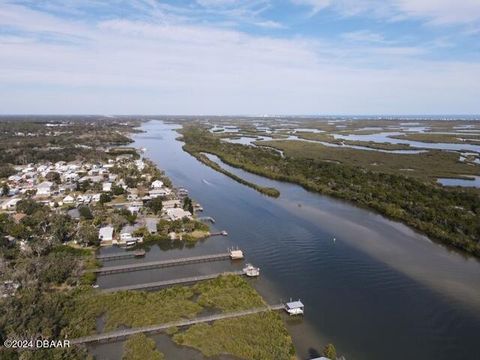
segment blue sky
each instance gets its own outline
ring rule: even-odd
[[[153,0],[109,1],[92,0],[4,1],[0,2],[0,113],[208,114],[480,114],[480,0],[235,0],[157,1]]]

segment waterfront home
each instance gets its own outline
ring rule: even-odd
[[[181,207],[181,201],[177,199],[173,199],[175,200],[166,200],[162,202],[162,205],[163,209],[168,209]]]
[[[139,171],[143,171],[144,170],[146,166],[142,159],[138,160],[135,160],[135,165]]]
[[[185,210],[181,208],[172,208],[170,209],[166,209],[166,214],[169,219],[173,221],[185,218],[191,219],[192,218],[192,214],[188,211]]]
[[[145,226],[150,234],[156,234],[157,232],[157,224],[159,220],[158,218],[145,218]]]
[[[164,184],[163,182],[159,180],[156,180],[152,182],[151,187],[153,189],[158,189],[162,188]]]
[[[110,226],[106,226],[99,229],[99,240],[101,241],[101,245],[111,245],[113,240],[113,238],[114,228]]]
[[[171,190],[167,188],[162,188],[160,189],[154,189],[149,191],[149,195],[151,198],[167,196],[171,193]]]
[[[45,181],[37,185],[37,191],[36,195],[39,196],[50,196],[52,191],[53,183],[49,181]]]
[[[123,245],[133,245],[138,242],[142,242],[144,240],[140,237],[135,237],[134,238],[133,233],[141,226],[137,225],[134,226],[128,225],[121,230],[120,234],[120,238],[118,242],[118,244]]]

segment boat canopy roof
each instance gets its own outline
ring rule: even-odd
[[[299,300],[298,301],[288,302],[286,305],[288,309],[304,308],[302,307],[304,307],[303,303]]]

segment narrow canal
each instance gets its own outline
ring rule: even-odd
[[[145,133],[135,135],[135,146],[148,148],[147,155],[171,178],[175,185],[187,188],[193,198],[202,204],[206,216],[215,217],[217,230],[228,230],[229,237],[213,237],[190,248],[164,249],[154,246],[148,252],[145,261],[223,252],[227,247],[238,246],[244,250],[248,261],[261,268],[261,276],[252,282],[269,303],[278,303],[279,299],[300,298],[306,304],[306,317],[300,320],[286,319],[288,328],[293,337],[300,359],[315,357],[326,342],[332,342],[349,360],[420,359],[480,359],[478,336],[480,332],[480,261],[447,249],[406,227],[348,203],[311,193],[296,185],[273,181],[222,165],[248,180],[279,189],[282,195],[277,199],[268,198],[203,165],[181,149],[182,143],[177,140],[176,126],[153,121],[142,125]],[[240,266],[227,261],[164,269],[160,269],[100,277],[99,283],[103,288],[236,269]],[[118,346],[111,344],[96,347],[96,354],[118,353]],[[156,338],[163,351],[179,351],[162,335]],[[181,350],[185,359],[201,357],[192,350]],[[108,263],[112,265],[131,262],[131,259]]]

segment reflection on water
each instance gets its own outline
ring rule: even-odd
[[[282,192],[280,198],[274,199],[262,195],[205,166],[183,151],[172,126],[153,121],[142,125],[148,133],[136,135],[135,146],[148,148],[150,158],[166,171],[176,185],[188,188],[192,197],[200,202],[205,210],[204,216],[214,216],[217,228],[228,230],[229,236],[209,239],[192,248],[164,251],[154,245],[143,261],[222,252],[229,246],[238,246],[245,251],[246,260],[262,268],[262,275],[252,283],[269,303],[277,303],[280,299],[299,298],[306,304],[306,317],[298,321],[288,321],[287,325],[301,359],[308,359],[320,351],[326,342],[333,342],[339,351],[350,359],[373,360],[416,358],[421,359],[479,359],[478,336],[480,328],[480,265],[477,260],[446,249],[402,225],[350,204],[308,192],[294,184],[276,182],[235,169],[229,169],[244,178],[264,186],[274,186]],[[99,281],[105,287],[195,274],[235,268],[236,264],[226,261],[195,266],[161,269],[101,277]]]
[[[346,135],[336,134],[333,136],[337,139],[351,140],[358,141],[372,141],[381,143],[402,144],[408,144],[413,147],[433,149],[452,150],[464,150],[471,151],[480,152],[480,145],[465,144],[445,143],[433,143],[413,141],[405,139],[396,139],[391,136],[397,136],[405,134],[401,132],[383,132],[379,133],[367,135],[362,135],[352,134]]]

